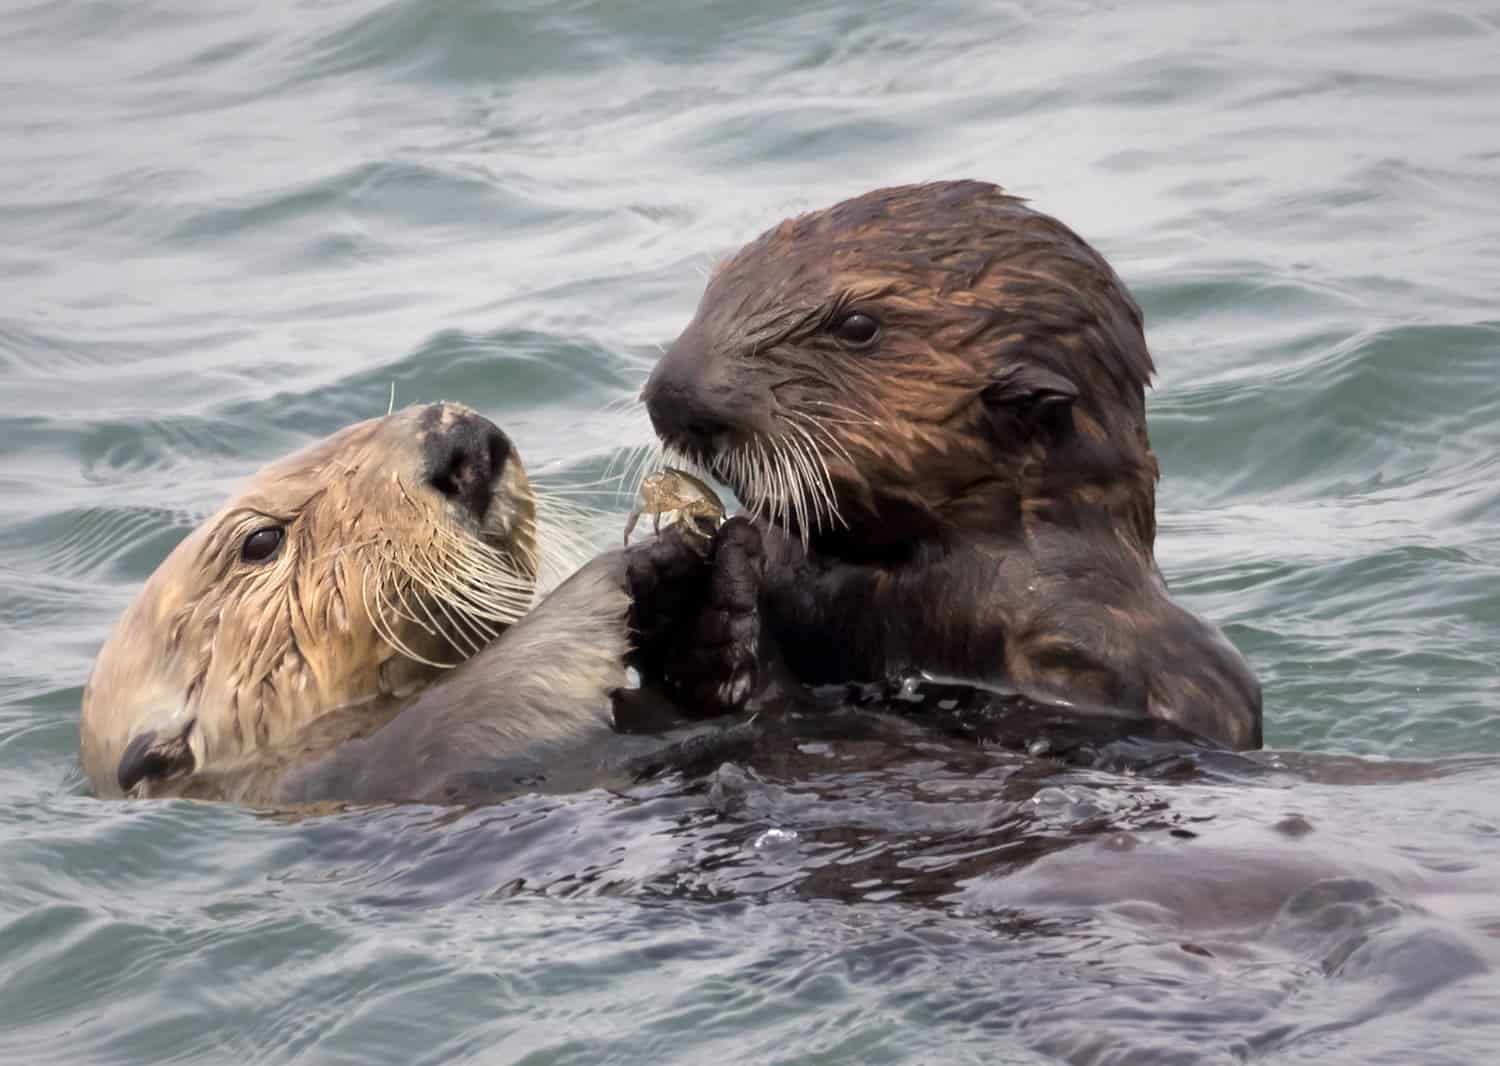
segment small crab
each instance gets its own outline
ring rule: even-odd
[[[717,495],[707,484],[690,474],[671,467],[666,467],[647,477],[641,483],[639,504],[628,516],[623,538],[627,544],[638,521],[643,514],[652,514],[653,532],[660,533],[662,515],[675,512],[686,530],[699,537],[707,537],[697,521],[707,518],[715,529],[724,518],[725,510]]]

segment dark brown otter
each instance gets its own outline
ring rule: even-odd
[[[781,223],[716,269],[692,322],[657,365],[643,393],[653,424],[669,449],[725,481],[746,504],[765,537],[767,551],[760,605],[768,639],[797,678],[808,683],[878,679],[911,670],[1009,685],[1047,698],[1103,705],[1171,721],[1212,739],[1243,748],[1261,744],[1261,694],[1249,666],[1219,632],[1172,601],[1154,559],[1156,462],[1148,440],[1143,393],[1154,370],[1137,305],[1104,259],[1071,230],[990,184],[952,182],[884,189]]]

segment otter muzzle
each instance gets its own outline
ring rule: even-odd
[[[155,730],[147,730],[133,738],[125,748],[117,768],[117,784],[127,796],[141,782],[153,779],[162,780],[193,771],[196,761],[187,741],[190,728],[176,736],[163,739]]]

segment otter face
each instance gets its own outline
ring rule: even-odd
[[[356,424],[259,472],[248,487],[179,544],[148,581],[100,650],[82,700],[81,743],[84,770],[100,796],[203,794],[204,782],[223,777],[293,739],[330,711],[386,703],[474,653],[529,608],[537,567],[533,493],[510,440],[490,422],[459,404],[435,404]]]
[[[1123,473],[1140,469],[1128,488],[1153,510],[1155,467],[1145,436],[1144,389],[1152,370],[1137,307],[1106,262],[1074,233],[991,184],[955,182],[885,189],[782,223],[741,250],[714,273],[692,322],[656,366],[642,394],[655,429],[672,453],[726,481],[753,512],[821,545],[900,543],[972,522],[1020,523],[1023,510],[1072,495],[1110,492]]]

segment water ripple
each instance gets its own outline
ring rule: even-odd
[[[0,1058],[23,1062],[957,1062],[1485,1062],[1496,1042],[1495,763],[1500,747],[1500,322],[1498,17],[1473,5],[1304,5],[1290,21],[1258,3],[1113,5],[1077,0],[761,4],[531,0],[332,0],[288,5],[96,2],[10,5],[0,12],[0,278],[0,847]],[[1250,782],[1077,772],[988,752],[799,750],[790,769],[751,764],[617,795],[531,797],[487,811],[373,810],[294,820],[189,804],[103,805],[84,796],[77,763],[77,704],[93,653],[133,592],[188,527],[262,463],[390,404],[462,399],[499,419],[544,481],[595,479],[650,430],[631,398],[658,352],[686,323],[713,262],[779,218],[879,184],[953,176],[991,177],[1058,215],[1106,252],[1143,303],[1160,372],[1150,423],[1162,465],[1160,559],[1173,589],[1247,651],[1266,687],[1270,771]]]

